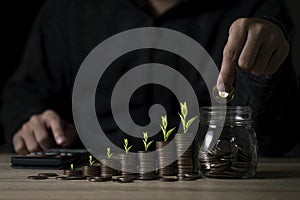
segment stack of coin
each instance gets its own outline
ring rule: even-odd
[[[187,134],[176,134],[175,139],[176,143],[177,161],[177,175],[179,179],[180,180],[184,180],[186,174],[193,174],[194,172],[194,154],[193,156],[194,148],[194,135],[189,133],[185,133]]]
[[[137,177],[141,180],[153,180],[158,179],[157,169],[156,162],[156,155],[152,152],[139,151],[138,154],[139,165],[138,167],[139,177]]]
[[[167,176],[172,176],[176,175],[176,148],[175,143],[172,142],[168,143],[170,142],[157,141],[156,144],[156,148],[158,156],[158,160],[159,174],[160,177]],[[167,145],[169,145],[165,148],[163,148]]]
[[[100,165],[85,165],[81,167],[82,172],[83,176],[99,176],[100,174]]]
[[[204,151],[200,151],[199,158],[200,164],[202,168],[204,175],[208,177],[213,177],[236,178],[241,178],[256,166],[253,166],[252,161],[252,156],[233,141],[223,140],[218,140],[217,144],[210,150]]]
[[[69,176],[81,176],[82,175],[82,171],[79,169],[65,169],[63,172],[64,175]]]
[[[112,159],[102,159],[100,160],[101,164],[101,176],[113,176],[118,175],[118,164],[119,164],[117,159],[110,158]]]
[[[137,158],[136,154],[131,153],[129,154],[121,154],[119,155],[120,163],[121,174],[124,176],[130,176],[134,177],[137,176]]]

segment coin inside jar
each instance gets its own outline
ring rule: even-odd
[[[232,85],[230,85],[226,91],[221,91],[217,89],[217,85],[215,85],[213,89],[213,96],[215,100],[221,103],[224,103],[229,102],[233,100],[235,96],[234,93],[234,89]]]

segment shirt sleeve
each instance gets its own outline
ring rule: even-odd
[[[24,52],[23,57],[19,66],[12,77],[8,80],[2,94],[3,105],[1,111],[1,120],[4,128],[6,139],[11,151],[13,151],[12,142],[13,135],[19,130],[24,122],[28,121],[31,115],[40,113],[47,109],[52,109],[62,114],[71,109],[70,96],[71,90],[69,80],[67,73],[68,67],[68,57],[66,49],[67,47],[66,40],[63,38],[64,34],[61,20],[62,14],[60,13],[57,1],[47,1],[40,11],[35,21]]]
[[[283,155],[292,149],[300,140],[300,134],[296,131],[294,131],[296,123],[299,123],[300,119],[299,115],[295,115],[295,113],[299,113],[299,99],[297,81],[295,69],[292,63],[291,55],[289,55],[276,73],[271,76],[254,76],[248,73],[241,72],[237,72],[235,88],[237,93],[235,101],[232,103],[240,103],[250,105],[253,110],[253,119],[258,141],[260,155],[267,156],[274,156]],[[286,35],[289,42],[291,43],[291,36],[293,28],[288,12],[283,3],[279,0],[267,0],[265,1],[259,1],[256,11],[253,15],[253,17],[259,17],[267,19],[276,24],[281,28]],[[248,96],[244,94],[250,94]]]

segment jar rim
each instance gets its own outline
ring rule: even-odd
[[[229,113],[233,112],[237,113],[246,112],[252,112],[252,110],[250,106],[210,106],[212,107],[208,106],[203,106],[205,107],[200,107],[200,111],[205,112],[215,112],[213,113],[217,112],[224,113],[224,112]]]

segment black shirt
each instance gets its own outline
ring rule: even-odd
[[[223,49],[227,41],[229,27],[237,19],[243,17],[256,17],[269,19],[280,26],[288,38],[292,27],[289,17],[280,0],[232,0],[228,1],[214,0],[205,2],[193,0],[184,1],[171,9],[159,17],[154,17],[147,6],[146,1],[140,0],[135,1],[125,0],[112,1],[108,0],[50,0],[45,3],[36,20],[27,45],[21,64],[15,74],[8,82],[3,94],[2,121],[8,141],[11,145],[13,135],[31,115],[40,113],[47,109],[53,109],[65,120],[72,121],[72,88],[78,70],[83,61],[93,48],[106,39],[120,32],[139,27],[162,27],[172,29],[184,33],[198,42],[206,49],[217,65],[221,65]],[[291,125],[300,122],[290,116],[298,100],[293,91],[296,91],[296,76],[289,56],[276,74],[271,78],[253,76],[247,73],[237,72],[235,84],[236,98],[230,105],[250,105],[254,111],[254,118],[260,153],[264,155],[278,155],[289,151],[299,140],[300,135],[293,131]],[[122,73],[126,67],[151,61],[180,66],[183,62],[165,52],[159,52],[152,49],[140,51],[119,60],[120,70],[112,72],[116,75]],[[201,82],[201,78],[191,74],[191,77],[198,86],[197,92],[203,96],[207,96],[207,89]],[[151,99],[148,104],[152,103],[159,99],[161,94],[151,93]],[[108,110],[98,106],[98,110],[106,116]],[[201,105],[210,105],[209,99],[203,98]],[[111,132],[116,132],[114,126],[106,128]],[[145,94],[149,94],[150,88],[146,88]],[[140,105],[144,102],[136,102],[135,105]],[[113,80],[107,79],[108,83]],[[108,98],[104,96],[100,98]]]

